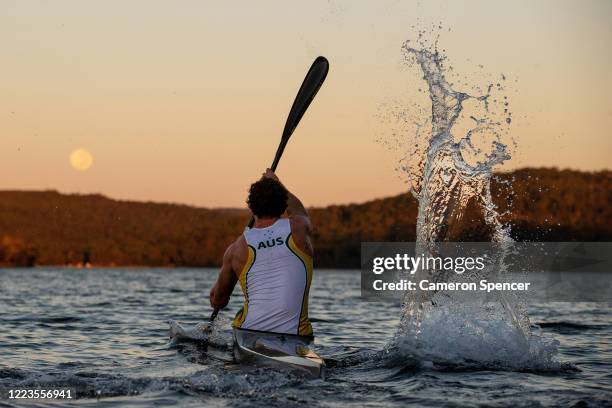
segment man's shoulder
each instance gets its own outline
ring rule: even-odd
[[[230,248],[232,248],[232,250],[242,250],[246,248],[247,247],[247,243],[245,238],[243,234],[242,234],[236,238],[235,241],[230,244]]]
[[[226,255],[232,256],[237,255],[238,255],[246,249],[247,245],[246,240],[245,240],[243,235],[242,235],[238,237],[226,248]]]
[[[243,265],[247,258],[248,251],[247,248],[247,244],[243,236],[240,236],[233,242],[227,247],[225,255],[227,257],[227,261],[230,262],[234,271],[240,271]]]

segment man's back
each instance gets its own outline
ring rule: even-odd
[[[263,228],[255,228],[245,231],[244,236],[248,253],[246,261],[238,276],[239,281],[245,297],[243,308],[237,315],[233,325],[240,328],[289,334],[312,335],[312,328],[308,318],[308,297],[312,274],[312,256],[301,250],[295,243],[289,219],[279,219],[270,226]]]
[[[309,293],[313,269],[312,226],[306,210],[301,201],[284,186],[272,171],[268,168],[261,179],[251,185],[247,202],[255,220],[254,228],[248,230],[229,246],[224,255],[223,262],[217,281],[210,291],[210,302],[214,309],[218,310],[226,306],[237,282],[240,283],[245,298],[243,307],[236,316],[233,325],[238,328],[308,336],[312,336],[313,332],[308,317]],[[280,218],[286,210],[288,218],[284,219]]]

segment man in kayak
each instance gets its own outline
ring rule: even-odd
[[[308,213],[299,199],[285,188],[278,178],[271,170],[267,169],[262,178],[250,186],[247,204],[255,219],[254,227],[247,230],[228,247],[223,258],[223,264],[217,280],[210,293],[210,302],[215,311],[226,306],[238,280],[244,295],[244,305],[234,318],[233,327],[237,328],[279,333],[309,336],[313,335],[312,327],[308,317],[308,301],[313,268],[313,250],[311,242],[312,228]],[[286,210],[288,218],[280,218]]]

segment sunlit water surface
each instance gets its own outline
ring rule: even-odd
[[[401,353],[386,348],[396,331],[401,313],[399,304],[365,302],[360,299],[360,276],[358,271],[319,270],[315,272],[311,297],[310,312],[316,334],[316,349],[330,364],[326,380],[313,380],[270,369],[242,367],[234,363],[230,349],[222,346],[231,342],[229,319],[239,309],[241,294],[234,294],[228,310],[220,315],[216,345],[205,351],[193,345],[168,346],[166,321],[171,318],[190,324],[205,320],[210,311],[207,296],[217,272],[212,269],[98,269],[85,270],[40,268],[22,270],[0,269],[0,389],[42,387],[70,387],[77,391],[77,404],[101,406],[226,406],[404,406],[412,404],[416,406],[603,406],[612,401],[612,314],[609,304],[565,303],[529,305],[530,320],[541,327],[541,335],[559,342],[556,366],[545,370],[517,370],[455,365],[440,366],[426,361],[409,360]],[[3,399],[0,406],[25,406],[28,402]],[[453,348],[453,339],[440,339],[440,346]]]

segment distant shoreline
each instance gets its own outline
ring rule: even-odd
[[[247,209],[208,209],[185,205],[115,200],[99,195],[62,194],[54,191],[0,191],[0,266],[51,266],[62,267],[89,263],[98,267],[215,267],[219,265],[225,248],[242,233],[249,217]],[[491,193],[501,215],[500,221],[509,226],[513,239],[520,241],[612,241],[612,171],[584,172],[565,170],[528,168],[494,175]],[[334,205],[309,209],[314,226],[315,266],[322,268],[358,268],[360,263],[360,243],[367,241],[414,241],[418,203],[408,192],[396,196],[373,200],[359,204]],[[488,241],[490,233],[477,207],[468,205],[461,222],[448,228],[447,241]]]

